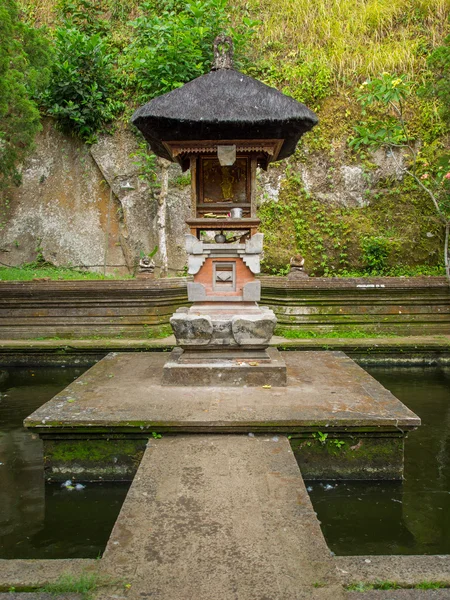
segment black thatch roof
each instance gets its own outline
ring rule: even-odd
[[[161,141],[257,139],[285,139],[278,158],[284,158],[292,154],[301,135],[311,129],[318,121],[316,115],[304,105],[259,81],[244,75],[236,70],[223,68],[211,72],[151,101],[137,110],[132,117],[132,123],[141,131],[155,153],[163,158],[172,159]]]

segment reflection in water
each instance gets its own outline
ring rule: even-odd
[[[57,485],[44,485],[43,470],[42,441],[22,427],[23,419],[59,392],[86,369],[56,368],[22,369],[8,369],[8,378],[0,371],[0,558],[46,558],[95,557],[102,552],[127,491],[128,484],[88,484],[83,491],[69,491]]]
[[[446,368],[370,367],[369,372],[422,419],[422,426],[410,434],[405,443],[405,479],[403,483],[385,482],[343,482],[328,489],[322,484],[311,482],[311,499],[322,523],[323,532],[332,551],[339,555],[366,554],[450,554],[450,369]]]

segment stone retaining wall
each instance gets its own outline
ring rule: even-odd
[[[286,329],[302,327],[319,335],[321,332],[354,330],[367,332],[390,333],[401,335],[418,335],[445,334],[450,332],[450,289],[444,277],[388,278],[313,278],[297,281],[289,281],[285,278],[262,278],[262,302],[272,308],[277,316],[279,327]]]
[[[171,314],[179,307],[187,304],[185,277],[151,281],[129,280],[116,281],[0,282],[0,339],[31,339],[52,337],[71,338],[95,337],[138,338],[155,337],[162,334]],[[450,289],[444,277],[402,278],[351,278],[345,279],[313,278],[292,282],[283,277],[262,277],[262,303],[272,308],[276,314],[280,328],[284,329],[301,327],[318,335],[325,331],[347,331],[351,330],[409,335],[450,334]]]

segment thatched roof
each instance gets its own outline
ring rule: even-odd
[[[311,129],[318,121],[316,115],[303,104],[262,83],[235,70],[225,68],[212,71],[168,93],[154,99],[137,110],[132,117],[132,122],[141,131],[155,153],[171,161],[171,157],[161,141],[202,140],[265,139],[285,139],[278,158],[284,158],[292,154],[301,135]]]

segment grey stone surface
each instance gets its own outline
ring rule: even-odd
[[[83,574],[96,572],[99,564],[97,560],[89,559],[58,559],[46,560],[26,559],[10,560],[0,559],[0,588],[7,588],[11,587],[20,588],[26,588],[41,587],[49,583],[55,582],[64,573],[72,576],[76,578]]]
[[[270,388],[256,387],[244,389],[187,387],[183,389],[161,385],[162,370],[167,358],[166,353],[111,353],[25,420],[25,426],[47,433],[63,428],[94,426],[122,428],[139,427],[146,423],[151,427],[167,427],[174,431],[255,431],[262,430],[291,432],[297,428],[314,426],[327,427],[371,427],[379,431],[399,432],[420,426],[420,419],[380,384],[342,352],[282,352],[287,367],[288,387]]]
[[[259,307],[255,303],[247,304],[231,303],[227,304],[216,302],[198,306],[194,304],[189,310],[183,308],[176,311],[170,320],[177,342],[181,347],[186,348],[209,344],[212,350],[216,346],[243,347],[260,347],[264,348],[268,346],[276,325],[276,318],[272,310],[265,307]],[[188,287],[198,285],[188,283]],[[206,324],[206,320],[211,324],[211,328]],[[195,333],[198,329],[199,335],[198,339]]]
[[[246,254],[261,254],[263,251],[263,245],[264,235],[261,233],[255,233],[250,239],[246,240],[245,245],[245,250]]]
[[[189,254],[188,259],[188,273],[192,275],[198,273],[200,269],[203,265],[206,259],[206,255],[196,254]],[[191,284],[194,285],[199,285],[197,284]],[[189,290],[188,293],[189,296]]]
[[[176,348],[172,352],[163,369],[162,383],[171,386],[239,386],[243,387],[250,386],[260,386],[263,380],[266,385],[277,386],[286,386],[286,365],[279,352],[274,348],[268,349],[262,359],[239,357],[232,357],[232,352],[226,354],[222,357],[217,353],[212,356],[210,352],[203,352],[203,358],[179,360],[185,358],[180,348]]]
[[[342,582],[346,585],[362,582],[369,583],[376,583],[380,581],[394,581],[400,585],[407,586],[412,586],[425,581],[443,582],[450,587],[450,555],[420,556],[395,555],[389,556],[368,556],[342,556],[336,557],[336,563]]]
[[[246,265],[250,270],[252,273],[256,274],[260,273],[260,255],[258,254],[248,254],[250,255],[244,254],[246,255],[242,255],[243,260]]]
[[[146,598],[165,599],[226,600],[242,600],[327,599],[339,600],[345,596],[338,580],[333,561],[322,534],[298,467],[285,437],[209,436],[168,437],[150,442],[114,528],[101,562],[103,571],[126,579],[131,585],[126,597],[130,600]]]
[[[273,334],[277,321],[273,311],[265,309],[259,316],[239,314],[233,316],[231,320],[233,337],[239,345],[249,345],[257,343],[263,345],[268,344]]]
[[[170,319],[170,323],[174,332],[175,337],[178,343],[182,345],[189,345],[195,343],[195,345],[204,345],[210,343],[213,332],[212,318],[208,315],[199,315],[176,311]]]
[[[36,248],[40,248],[45,259],[57,265],[84,265],[98,271],[103,267],[106,249],[107,272],[127,273],[133,269],[140,252],[149,253],[158,244],[159,250],[155,258],[158,275],[164,265],[168,271],[180,272],[187,262],[183,239],[187,229],[185,222],[190,212],[190,186],[180,187],[177,181],[182,171],[172,163],[166,170],[158,166],[156,170],[160,189],[152,188],[141,177],[135,154],[138,150],[137,140],[129,129],[119,125],[113,135],[99,136],[99,141],[90,148],[75,138],[56,130],[51,119],[44,119],[44,130],[36,137],[36,148],[23,165],[21,186],[14,190],[6,226],[0,232],[0,251],[4,263],[15,265],[36,260]]]
[[[11,265],[34,261],[39,253],[48,261],[57,265],[91,266],[96,270],[101,270],[106,259],[107,272],[128,272],[126,259],[121,245],[119,220],[117,214],[120,205],[114,195],[110,198],[108,187],[104,185],[104,179],[86,146],[80,141],[55,130],[51,120],[45,120],[43,131],[36,137],[36,150],[27,160],[23,168],[21,186],[12,190],[12,198],[7,225],[0,230],[0,245],[2,262]],[[105,226],[109,217],[109,228]]]
[[[187,284],[187,294],[189,302],[201,302],[206,301],[207,297],[206,296],[206,291],[203,285],[199,283],[189,282]]]
[[[243,301],[259,302],[261,298],[261,281],[254,281],[248,283],[243,286]]]

